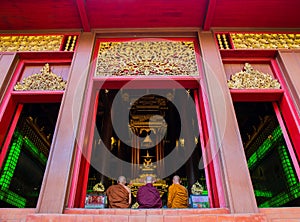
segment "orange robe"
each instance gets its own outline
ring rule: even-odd
[[[129,192],[120,184],[116,184],[118,185],[113,185],[108,188],[106,192],[106,194],[108,198],[108,204],[109,208],[127,208],[130,206],[129,199]]]
[[[187,189],[183,186],[179,184],[172,184],[169,188],[168,195],[168,199],[167,204],[168,208],[187,208],[188,206],[188,194]]]

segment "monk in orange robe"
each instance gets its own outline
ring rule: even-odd
[[[186,188],[180,184],[180,177],[176,175],[176,176],[173,177],[173,183],[169,188],[168,192],[168,196],[167,207],[170,208],[187,208],[188,206],[188,193]]]
[[[129,188],[125,185],[126,183],[126,179],[124,176],[120,176],[118,179],[118,184],[114,185],[112,185],[107,189],[106,194],[108,198],[108,207],[111,208],[127,208],[130,206],[131,202],[131,192]]]

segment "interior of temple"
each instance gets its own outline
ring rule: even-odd
[[[120,175],[126,175],[128,184],[131,188],[134,199],[138,187],[144,184],[144,180],[147,175],[153,176],[156,181],[154,184],[160,191],[164,205],[166,205],[167,191],[167,187],[172,184],[172,179],[173,175],[178,175],[182,178],[182,183],[190,192],[192,185],[198,181],[204,189],[203,194],[207,194],[207,189],[204,169],[198,166],[202,156],[200,144],[198,123],[194,101],[194,96],[195,90],[189,89],[123,89],[121,90],[100,90],[99,94],[93,145],[90,166],[87,193],[93,192],[93,188],[97,183],[101,182],[106,189],[112,184],[116,183],[116,178]]]
[[[13,133],[10,144],[10,150],[7,155],[0,175],[0,207],[7,207],[11,208],[16,207],[25,207],[32,208],[36,207],[37,202],[44,174],[49,153],[52,139],[60,106],[60,103],[47,103],[41,104],[35,103],[29,104],[21,104],[21,113],[19,117],[15,114],[15,118],[18,118],[16,127]]]
[[[299,187],[299,181],[293,165],[289,150],[282,132],[282,129],[279,123],[276,115],[274,111],[274,104],[270,102],[235,102],[234,106],[239,127],[242,139],[244,145],[245,153],[257,203],[259,207],[300,206]]]

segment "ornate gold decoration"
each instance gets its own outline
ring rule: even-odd
[[[234,89],[280,89],[280,83],[269,74],[266,74],[254,69],[253,68],[249,63],[245,63],[243,70],[239,72],[232,75],[230,80],[228,80],[228,84],[229,88]]]
[[[282,48],[289,49],[299,49],[300,47],[300,34],[286,33],[288,34],[266,33],[231,33],[230,35],[235,49],[278,49]]]
[[[192,194],[197,195],[201,195],[203,191],[203,186],[197,181],[194,185],[193,183],[191,190]]]
[[[151,156],[150,157],[148,151],[146,156],[144,156],[144,161],[143,166],[140,167],[142,171],[142,174],[137,178],[130,181],[130,186],[129,186],[134,197],[136,197],[138,189],[142,186],[145,185],[145,181],[147,176],[151,176],[154,180],[153,186],[157,188],[161,197],[166,191],[167,193],[167,189],[168,185],[167,185],[165,180],[159,179],[155,173],[156,166],[152,163]]]
[[[62,44],[63,35],[14,35],[10,36],[0,36],[0,52],[5,52],[24,51],[58,51],[60,50],[61,42]]]
[[[19,82],[14,86],[14,90],[60,90],[64,90],[66,86],[66,81],[63,81],[62,77],[55,74],[50,70],[50,67],[48,63],[41,69],[41,73],[33,74],[25,78],[20,82]]]
[[[198,75],[194,44],[193,42],[181,41],[134,41],[130,42],[101,42],[100,44],[97,61],[97,66],[95,76],[119,76],[142,75],[146,76],[149,75],[189,75],[193,76]]]
[[[217,38],[220,49],[230,49],[227,39],[226,34],[217,34]]]
[[[102,193],[106,190],[105,189],[104,185],[100,182],[96,184],[95,184],[93,188],[93,191],[96,192]]]
[[[76,34],[75,36],[68,36],[64,51],[73,51],[76,43],[77,38]]]

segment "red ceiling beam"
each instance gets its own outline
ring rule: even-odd
[[[90,27],[89,20],[87,14],[86,8],[86,4],[85,0],[76,0],[77,7],[79,12],[82,26],[83,27],[83,31],[88,32],[90,31]]]
[[[209,0],[208,3],[207,9],[206,11],[206,15],[204,20],[203,29],[204,31],[208,31],[211,27],[212,22],[214,17],[215,9],[217,0]]]

